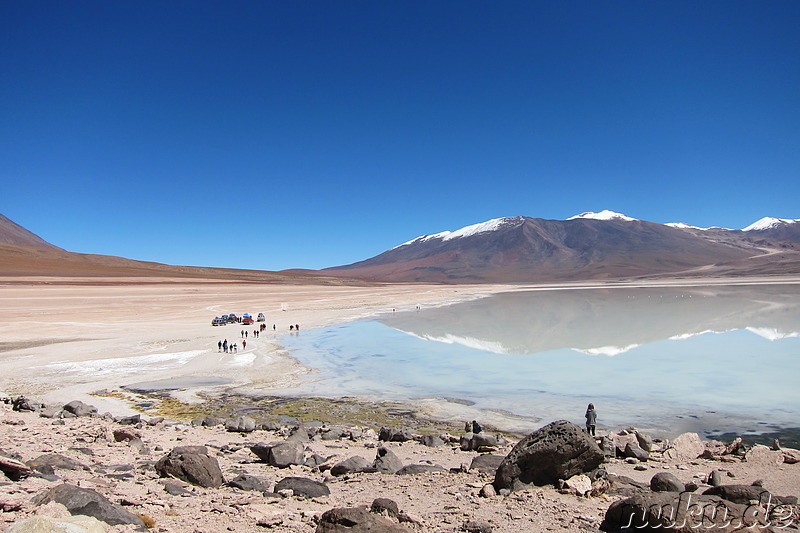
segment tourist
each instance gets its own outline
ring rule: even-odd
[[[222,342],[221,339],[218,343],[218,351],[222,352]]]
[[[586,422],[586,428],[587,432],[593,436],[595,436],[595,432],[597,415],[593,403],[589,403],[585,414]]]

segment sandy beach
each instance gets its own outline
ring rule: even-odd
[[[114,414],[132,413],[129,402],[89,395],[97,390],[113,390],[130,384],[170,381],[188,384],[179,395],[184,401],[195,401],[197,392],[224,388],[254,386],[261,390],[291,388],[298,378],[310,371],[282,350],[278,337],[289,332],[289,325],[300,325],[301,331],[413,308],[418,305],[433,306],[476,298],[514,287],[490,286],[378,285],[365,287],[288,285],[159,279],[85,279],[78,278],[26,279],[15,278],[0,280],[0,391],[9,395],[26,394],[57,403],[80,398]],[[257,338],[247,337],[247,347],[242,349],[241,329],[255,330],[238,324],[216,327],[210,325],[213,317],[229,313],[266,314],[267,330]],[[236,354],[219,353],[218,342],[223,339],[240,344]]]

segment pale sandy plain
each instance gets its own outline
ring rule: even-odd
[[[289,325],[300,324],[301,331],[413,308],[418,305],[440,305],[477,297],[512,287],[476,286],[379,285],[363,287],[191,281],[160,279],[68,279],[14,279],[0,281],[0,392],[7,395],[25,395],[56,403],[80,399],[112,414],[131,413],[131,406],[122,401],[89,395],[97,390],[113,390],[129,384],[165,380],[186,380],[193,385],[175,395],[186,401],[197,401],[196,393],[233,387],[266,393],[272,389],[287,389],[312,370],[304,367],[282,349],[278,338],[289,332]],[[262,311],[267,317],[268,329],[256,339],[248,336],[246,349],[241,349],[241,329],[256,329],[235,324],[219,327],[211,326],[212,318],[230,312],[255,316]],[[237,354],[219,353],[217,343],[223,339],[240,344]],[[215,387],[203,386],[210,380],[226,384]]]

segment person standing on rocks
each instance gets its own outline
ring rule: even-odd
[[[585,414],[586,422],[586,430],[590,435],[595,436],[595,432],[597,415],[593,403],[589,403]]]

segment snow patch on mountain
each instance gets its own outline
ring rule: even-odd
[[[691,225],[684,223],[679,223],[681,222],[677,223],[667,223],[664,225],[671,227],[679,229],[692,229],[697,230],[706,231],[711,228],[704,228]]]
[[[503,217],[464,227],[458,230],[441,232],[433,235],[424,235],[397,246],[393,249],[407,245],[420,243],[435,239],[446,241],[454,239],[468,237],[479,234],[495,231],[504,227],[521,224],[524,220],[524,217],[518,216],[516,217]]]
[[[770,217],[765,217],[746,227],[741,231],[760,231],[775,228],[784,225],[794,224],[800,222],[800,219],[785,219]]]
[[[636,221],[637,219],[627,216],[626,215],[608,210],[604,210],[599,212],[585,212],[567,219],[568,220],[583,219],[606,220],[604,221],[613,220]]]

